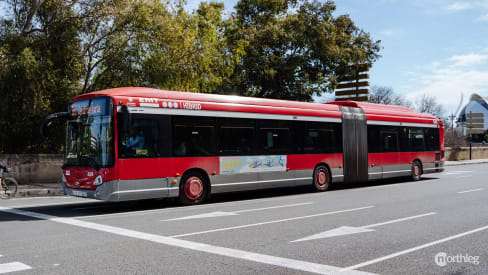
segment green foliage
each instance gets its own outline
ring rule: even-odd
[[[72,18],[73,12],[72,8],[63,4],[62,0],[48,1],[38,9],[34,26],[30,33],[26,33],[22,19],[28,18],[31,1],[9,1],[16,15],[13,19],[3,19],[1,23],[0,42],[1,57],[0,62],[1,69],[0,74],[1,85],[0,118],[0,153],[31,152],[59,150],[59,146],[63,143],[64,130],[56,132],[53,138],[55,142],[44,142],[40,141],[39,124],[42,118],[49,113],[66,108],[66,103],[78,87],[78,81],[82,74],[82,65],[83,59],[80,55],[80,42],[77,37],[79,22],[76,18]]]
[[[277,0],[241,0],[236,7],[236,16],[239,26],[239,30],[233,38],[239,41],[246,41],[245,52],[234,75],[235,84],[243,95],[310,101],[314,94],[319,95],[325,92],[332,91],[337,83],[337,77],[350,73],[348,65],[362,63],[372,64],[378,57],[379,41],[373,42],[368,34],[358,28],[348,16],[341,16],[334,18],[335,5],[329,1],[323,4],[317,1]]]
[[[115,32],[108,41],[103,54],[104,58],[95,74],[95,90],[112,87],[123,86],[146,86],[167,89],[197,92],[213,92],[232,72],[234,67],[235,59],[232,53],[228,52],[226,38],[223,33],[226,26],[221,16],[224,6],[219,3],[202,3],[196,13],[190,14],[184,10],[181,1],[174,6],[169,6],[160,2],[142,1],[134,4],[130,2],[123,7],[128,11],[120,15],[111,28],[116,29],[129,29],[129,32]]]
[[[337,77],[350,73],[350,64],[374,62],[378,58],[379,42],[373,42],[367,33],[358,28],[348,16],[333,17],[335,6],[332,2],[321,3],[307,0],[242,0],[237,3],[235,14],[224,17],[224,4],[215,2],[202,2],[197,10],[189,12],[184,9],[185,0],[118,0],[114,1],[96,0],[3,0],[7,9],[0,22],[0,153],[61,152],[65,133],[63,123],[58,123],[46,142],[39,137],[39,126],[41,119],[50,113],[64,111],[70,98],[80,94],[108,88],[127,86],[140,86],[193,92],[234,94],[308,101],[312,95],[331,91],[337,82]]]

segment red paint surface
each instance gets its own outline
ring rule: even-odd
[[[330,168],[342,168],[343,158],[342,154],[311,154],[307,155],[287,155],[287,167],[291,170],[301,170],[314,169],[317,164],[322,163],[328,164]]]
[[[435,162],[435,152],[402,152],[400,153],[368,153],[368,166],[379,166],[390,165],[409,164],[413,162],[413,160],[418,159],[423,163],[426,162]]]
[[[65,183],[67,187],[73,188],[88,189],[96,189],[96,186],[93,185],[93,182],[98,175],[101,175],[103,181],[111,181],[117,179],[117,175],[114,168],[102,168],[97,171],[93,168],[79,167],[67,167],[63,169],[63,174],[65,175],[66,181]],[[88,176],[89,172],[94,174],[92,176]],[[70,175],[66,175],[68,170]],[[77,182],[80,184],[76,185],[76,183]]]
[[[117,161],[119,169],[119,180],[128,180],[148,178],[176,177],[177,172],[181,176],[187,170],[193,168],[199,168],[210,174],[219,172],[219,157],[187,157],[183,158],[161,158],[139,159],[121,159]]]

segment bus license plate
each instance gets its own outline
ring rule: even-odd
[[[84,197],[88,197],[88,195],[86,191],[73,190],[72,196],[73,194],[73,196]]]

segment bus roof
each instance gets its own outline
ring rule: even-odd
[[[441,122],[431,114],[418,113],[406,107],[349,101],[330,102],[326,104],[273,99],[267,99],[250,97],[184,92],[161,90],[151,88],[133,87],[109,89],[85,94],[73,98],[70,102],[97,97],[107,96],[113,98],[116,105],[140,106],[146,106],[152,103],[163,104],[163,102],[171,102],[180,109],[186,109],[195,110],[195,103],[203,110],[256,113],[277,114],[304,116],[332,117],[339,118],[342,116],[339,106],[344,106],[362,108],[366,115],[368,120],[403,122],[424,123],[432,124]]]
[[[409,108],[401,106],[380,104],[370,103],[366,102],[346,101],[338,101],[334,102],[329,102],[324,104],[333,105],[337,105],[344,106],[361,108],[366,115],[368,120],[391,121],[401,122],[406,119],[417,119],[424,120],[440,124],[442,124],[441,120],[430,114],[426,113],[419,113]]]

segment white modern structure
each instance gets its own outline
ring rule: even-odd
[[[483,114],[483,123],[476,122],[476,124],[482,124],[483,128],[476,128],[478,129],[482,129],[486,131],[488,128],[488,98],[477,94],[472,94],[468,103],[460,112],[457,119],[457,127],[461,129],[466,136],[467,130],[466,124],[469,124],[470,120],[469,115],[470,113],[477,114]],[[475,119],[480,119],[480,117]]]

